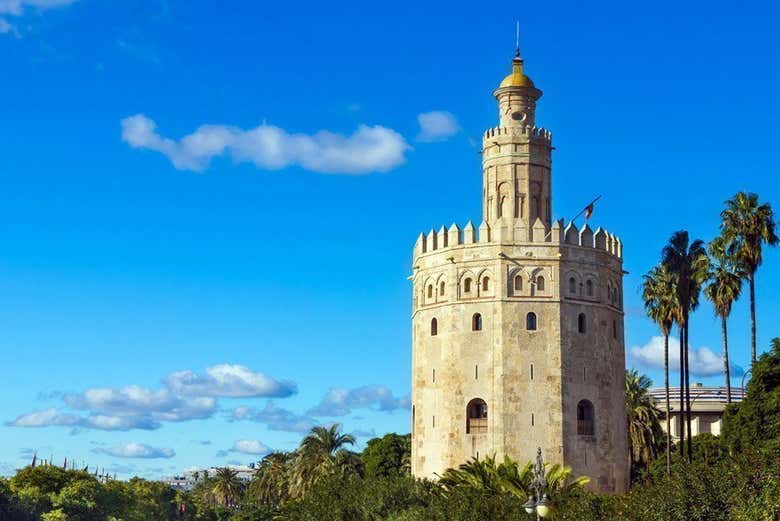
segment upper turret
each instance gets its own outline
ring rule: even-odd
[[[483,138],[483,219],[492,227],[523,228],[529,232],[538,218],[549,228],[552,223],[552,208],[550,174],[551,166],[551,134],[546,130],[537,127],[535,123],[536,102],[543,95],[524,71],[523,62],[518,49],[512,61],[512,73],[505,78],[493,93],[498,102],[499,114],[499,126],[487,131]]]
[[[536,88],[531,78],[526,75],[523,70],[524,62],[517,48],[512,63],[512,72],[504,78],[498,88],[493,92],[499,103],[500,126],[507,127],[522,127],[535,125],[535,109],[536,101],[542,96],[542,92]]]

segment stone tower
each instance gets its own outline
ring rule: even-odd
[[[512,71],[493,93],[498,102],[499,125],[486,131],[483,137],[483,221],[477,230],[470,222],[461,228],[455,224],[420,235],[415,245],[413,267],[412,467],[414,476],[431,478],[474,457],[507,455],[522,463],[533,459],[537,446],[542,447],[545,460],[570,465],[575,475],[589,475],[594,491],[623,492],[629,480],[625,402],[625,376],[622,295],[622,242],[605,230],[552,220],[551,167],[551,133],[536,125],[536,104],[543,94],[526,74],[518,51],[512,63]]]

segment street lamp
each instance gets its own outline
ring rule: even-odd
[[[525,510],[528,514],[537,513],[537,521],[550,516],[551,512],[552,503],[546,491],[548,484],[546,480],[541,448],[537,448],[537,453],[536,462],[533,471],[533,479],[530,486],[530,494],[528,500],[523,506]]]

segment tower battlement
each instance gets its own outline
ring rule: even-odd
[[[552,227],[548,227],[538,218],[530,232],[520,225],[511,230],[505,227],[496,227],[492,229],[484,220],[477,229],[470,220],[462,229],[455,223],[448,227],[441,226],[438,231],[432,228],[428,233],[420,233],[414,247],[414,259],[426,254],[464,246],[489,243],[498,244],[529,245],[574,246],[603,250],[617,258],[622,260],[622,242],[619,237],[600,227],[594,231],[587,223],[580,229],[572,222],[565,226],[563,220],[554,221]]]
[[[487,129],[483,135],[483,140],[486,140],[504,136],[511,137],[518,137],[525,136],[544,139],[549,143],[552,139],[552,132],[542,127],[532,126],[514,126],[510,127],[504,126],[498,126]]]

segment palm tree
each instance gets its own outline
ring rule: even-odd
[[[217,469],[211,484],[211,493],[215,499],[225,507],[232,507],[238,504],[243,490],[243,484],[239,478],[236,470],[225,467]]]
[[[490,457],[480,460],[473,458],[466,463],[460,465],[458,469],[448,468],[439,478],[438,482],[445,490],[451,490],[458,487],[471,487],[490,494],[509,494],[525,501],[533,478],[533,463],[529,462],[522,467],[506,455],[503,462],[497,465],[494,457]],[[583,487],[591,480],[584,476],[575,479],[571,479],[572,468],[558,464],[545,464],[545,473],[548,486],[547,493],[551,496],[560,493],[567,493],[573,489]]]
[[[296,458],[296,453],[276,452],[272,452],[264,457],[259,463],[257,472],[250,485],[251,492],[261,501],[267,504],[278,505],[286,501],[290,496],[290,484],[292,469],[292,464]]]
[[[691,242],[687,231],[679,231],[674,233],[662,252],[662,262],[674,277],[677,296],[677,306],[676,319],[681,332],[680,358],[681,364],[681,411],[686,410],[687,444],[687,457],[689,464],[692,460],[690,394],[690,376],[688,356],[689,348],[689,314],[698,307],[700,291],[709,271],[709,261],[703,241],[697,240]]]
[[[728,332],[727,321],[732,309],[733,304],[739,297],[741,293],[744,270],[740,265],[738,258],[731,257],[727,254],[725,241],[724,237],[718,237],[709,244],[710,255],[713,261],[709,279],[709,283],[705,289],[705,296],[712,302],[716,315],[721,319],[725,377],[726,383],[727,404],[731,404],[730,368],[728,352]]]
[[[726,242],[729,255],[734,256],[745,269],[750,291],[751,341],[751,364],[756,362],[756,326],[755,303],[755,275],[763,260],[762,251],[762,245],[776,246],[780,241],[775,231],[775,223],[773,211],[769,203],[759,204],[758,194],[739,192],[731,199],[725,202],[726,207],[721,213],[721,232]]]
[[[649,392],[652,381],[645,375],[641,375],[635,370],[626,370],[626,406],[629,434],[629,464],[642,464],[648,469],[647,477],[649,481],[649,464],[656,456],[661,437],[660,420],[661,411],[657,407]]]
[[[440,476],[439,483],[446,489],[466,486],[493,494],[498,494],[506,492],[508,483],[502,479],[502,473],[499,469],[503,464],[496,466],[495,458],[488,456],[481,460],[474,458],[465,463],[460,465],[458,469],[449,468]],[[529,473],[517,473],[517,468],[507,469],[515,473],[511,482],[510,489],[518,488],[523,492],[521,497],[525,497],[525,490],[530,483]]]
[[[341,426],[337,423],[328,428],[320,426],[314,427],[311,431],[302,441],[299,448],[294,467],[293,492],[295,497],[300,497],[321,477],[335,472],[350,473],[363,473],[359,458],[354,457],[354,453],[346,449],[346,445],[353,445],[356,441],[353,435],[340,433]]]
[[[671,475],[671,414],[669,376],[669,339],[677,307],[676,290],[673,277],[662,263],[643,277],[643,298],[647,315],[658,324],[664,337],[664,375],[665,397],[665,411],[667,440],[666,447],[666,457],[667,475]]]

